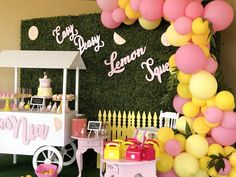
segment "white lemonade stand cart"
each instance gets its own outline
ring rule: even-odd
[[[54,164],[58,166],[58,174],[64,165],[70,165],[75,160],[76,154],[76,147],[71,138],[71,119],[74,118],[76,113],[78,113],[79,69],[86,69],[79,52],[73,51],[23,51],[0,51],[0,67],[7,67],[15,69],[14,92],[16,94],[19,89],[19,76],[20,68],[34,68],[57,69],[63,69],[62,102],[62,109],[61,113],[33,111],[24,111],[0,110],[0,153],[5,154],[14,154],[14,163],[16,163],[16,155],[33,155],[32,163],[35,170],[40,163],[50,164]],[[69,69],[75,69],[75,110],[71,111],[66,111],[66,101],[67,71]],[[14,101],[18,101],[16,97]]]

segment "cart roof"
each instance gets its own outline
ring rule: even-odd
[[[3,50],[1,51],[0,52],[0,67],[9,67],[30,68],[42,68],[59,69],[63,69],[65,68],[70,69],[74,69],[77,67],[80,69],[86,69],[86,68],[82,59],[78,51],[54,51],[22,50]]]

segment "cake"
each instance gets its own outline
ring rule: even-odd
[[[51,83],[51,79],[47,78],[46,72],[44,72],[44,76],[43,78],[39,78],[39,83],[38,94],[36,95],[40,96],[44,96],[49,97],[47,96],[52,96],[52,89],[50,85]]]

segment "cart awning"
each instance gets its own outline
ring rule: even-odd
[[[59,69],[74,69],[78,67],[80,69],[86,69],[86,68],[82,59],[81,55],[76,51],[41,51],[35,50],[37,51],[31,50],[3,50],[1,51],[0,52],[0,67],[9,67],[30,68],[38,68]]]

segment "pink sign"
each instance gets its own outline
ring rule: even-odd
[[[19,130],[21,130],[22,139],[22,143],[26,145],[33,141],[37,138],[44,139],[42,140],[46,139],[48,132],[49,128],[50,127],[44,124],[31,124],[33,123],[28,124],[27,120],[25,117],[21,117],[17,119],[15,116],[8,116],[4,119],[0,118],[0,131],[13,131],[13,138],[18,138]]]

